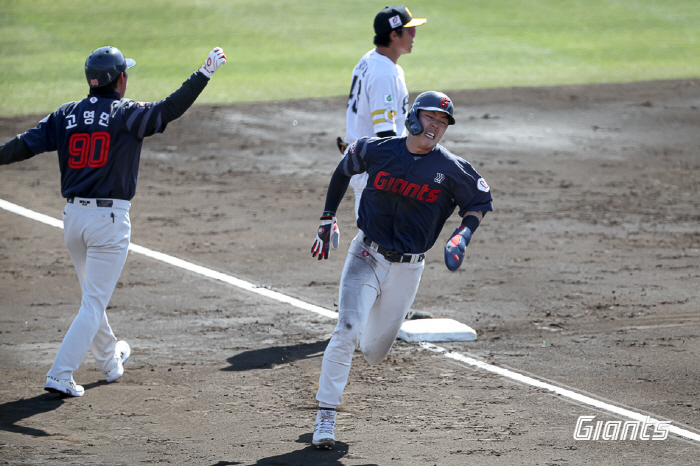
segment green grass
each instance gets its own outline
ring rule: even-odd
[[[80,99],[88,92],[82,68],[88,53],[102,45],[115,45],[138,63],[130,73],[128,97],[140,100],[159,100],[178,87],[189,74],[199,67],[213,46],[223,46],[229,60],[197,103],[222,103],[296,99],[345,95],[349,90],[349,75],[358,58],[372,47],[372,17],[387,3],[367,0],[306,1],[302,0],[195,0],[179,1],[147,0],[93,1],[79,0],[0,0],[0,115],[47,113],[66,101]],[[429,19],[418,31],[412,54],[400,58],[411,91],[635,81],[700,77],[700,8],[695,0],[444,0],[408,2],[413,15]]]

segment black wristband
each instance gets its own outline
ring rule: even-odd
[[[476,231],[480,223],[479,219],[476,216],[472,215],[468,215],[463,218],[461,225],[467,228],[471,231],[472,234]]]

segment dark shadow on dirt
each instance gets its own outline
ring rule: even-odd
[[[64,404],[66,398],[73,398],[68,395],[52,393],[45,393],[36,397],[4,403],[0,405],[0,430],[37,437],[49,436],[52,435],[43,430],[34,428],[21,426],[16,424],[21,421],[39,414],[46,413],[57,409]],[[89,384],[83,386],[86,391],[92,388],[105,384],[106,382],[101,381]]]
[[[312,433],[307,433],[300,436],[296,442],[309,445],[302,449],[280,455],[260,459],[255,463],[248,466],[277,466],[281,465],[298,466],[341,466],[344,464],[339,461],[349,452],[348,444],[341,442],[336,442],[335,448],[331,450],[320,450],[310,445],[312,438]],[[359,465],[360,466],[379,466],[374,463],[369,464]]]
[[[224,371],[244,371],[256,369],[271,369],[275,366],[313,357],[321,357],[329,341],[328,340],[318,342],[289,346],[273,347],[256,350],[246,351],[226,359],[230,366],[222,369]]]

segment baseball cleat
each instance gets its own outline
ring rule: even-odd
[[[336,417],[336,410],[319,409],[317,413],[312,441],[312,445],[319,449],[333,449],[335,445],[335,437],[334,433]]]
[[[115,358],[117,366],[113,369],[104,373],[106,377],[106,381],[109,383],[117,380],[123,375],[124,371],[123,364],[127,361],[130,356],[131,350],[129,345],[124,341],[118,341],[115,347]]]
[[[428,319],[432,319],[434,317],[433,316],[430,312],[417,310],[410,310],[406,316],[406,320]]]
[[[76,397],[83,396],[84,392],[83,386],[75,384],[72,375],[70,379],[60,379],[49,376],[48,375],[44,389],[49,392],[56,393],[60,393]]]

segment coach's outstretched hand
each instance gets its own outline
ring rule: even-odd
[[[452,236],[448,241],[445,247],[444,258],[445,256],[445,264],[450,271],[456,271],[461,265],[464,258],[465,250],[471,239],[472,233],[470,229],[464,226],[461,226],[454,231]]]
[[[215,47],[209,54],[203,66],[198,70],[202,73],[209,78],[217,71],[220,66],[226,63],[226,57],[223,51],[220,47]]]
[[[317,235],[311,249],[312,257],[318,256],[318,260],[327,259],[329,252],[329,246],[332,244],[333,249],[337,249],[339,245],[339,230],[336,218],[332,216],[325,216],[321,217],[321,223],[318,229]]]

